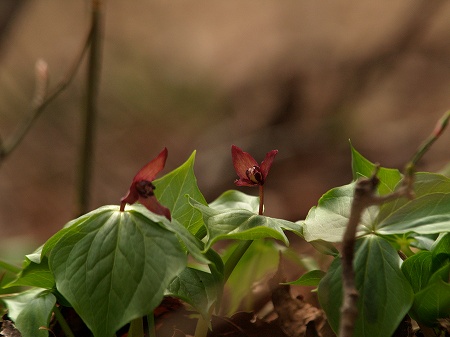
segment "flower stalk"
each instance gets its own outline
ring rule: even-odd
[[[259,186],[259,206],[258,215],[263,215],[264,211],[264,184],[271,166],[278,150],[273,150],[267,153],[265,159],[259,164],[249,153],[245,152],[234,144],[232,147],[232,157],[235,170],[239,178],[234,181],[237,186]],[[232,253],[224,265],[224,282],[226,282],[240,260],[253,242],[253,240],[248,240],[240,243]]]

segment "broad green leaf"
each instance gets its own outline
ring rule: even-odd
[[[314,248],[323,254],[328,255],[335,256],[335,257],[339,255],[339,252],[337,248],[332,244],[328,242],[321,240],[316,240],[308,242],[314,247]]]
[[[402,264],[401,269],[407,279],[411,285],[415,294],[422,289],[427,285],[432,273],[432,253],[428,251],[422,251],[406,259]]]
[[[60,230],[47,240],[41,249],[41,258],[49,254],[53,248],[63,236],[65,236],[67,232],[73,231],[72,227],[82,227],[85,222],[92,222],[96,221],[100,222],[105,221],[109,218],[110,211],[117,210],[117,206],[103,206],[91,212],[90,212],[70,221]],[[39,253],[39,249],[35,253],[31,254],[30,260],[35,261],[33,262],[38,263],[41,261],[37,257]]]
[[[186,255],[181,247],[177,238],[173,233],[140,213],[133,206],[121,213],[118,206],[108,206],[94,211],[83,217],[83,221],[76,221],[69,227],[63,230],[63,235],[56,234],[58,238],[56,243],[52,242],[53,247],[50,252],[49,259],[50,268],[54,275],[57,289],[71,304],[96,337],[110,337],[120,328],[131,320],[150,313],[161,302],[166,288],[177,274],[186,267]]]
[[[418,197],[408,202],[404,205],[394,211],[384,219],[377,224],[376,232],[381,235],[398,234],[413,232],[420,234],[430,234],[444,232],[450,230],[450,191],[447,193],[433,193]]]
[[[448,231],[450,227],[450,207],[445,208],[445,200],[449,198],[450,190],[450,179],[438,174],[421,172],[415,175],[414,192],[416,197],[412,200],[408,200],[404,198],[398,199],[397,201],[385,204],[380,208],[380,212],[376,220],[377,233],[384,234],[402,234],[410,232],[414,232],[418,234],[431,234]],[[412,210],[412,214],[407,214]]]
[[[450,258],[450,232],[446,232],[448,233],[441,233],[432,248],[434,258],[435,257],[439,255],[443,255],[447,257],[448,258]]]
[[[304,222],[303,231],[303,235],[306,241],[321,240],[331,242],[340,242],[347,226],[354,194],[355,182],[350,184],[332,189],[325,194],[319,199],[318,206],[311,208]],[[372,225],[377,214],[377,206],[367,208],[362,216],[360,225],[357,232],[357,236],[361,236],[372,232]]]
[[[377,175],[380,180],[380,183],[378,187],[378,191],[380,195],[387,194],[393,192],[398,184],[402,177],[401,173],[396,169],[392,169],[381,167],[380,168]],[[374,172],[375,168],[375,164],[374,164],[365,158],[351,145],[352,161],[352,165],[353,179],[356,180],[361,177],[371,177]]]
[[[414,187],[416,198],[412,200],[401,198],[393,202],[384,204],[380,207],[376,206],[369,207],[363,214],[357,235],[360,236],[369,234],[373,232],[382,235],[393,235],[411,233],[422,235],[439,233],[448,231],[450,227],[450,179],[438,174],[426,173],[420,173],[415,176],[415,183]],[[312,208],[304,221],[303,234],[307,241],[322,240],[333,242],[337,242],[341,240],[349,219],[355,183],[332,189],[322,196],[317,206]]]
[[[188,195],[200,203],[205,205],[207,204],[203,196],[198,187],[196,178],[194,172],[195,150],[187,161],[179,167],[161,178],[154,181],[155,188],[155,195],[160,203],[169,208],[171,211],[172,218],[177,220],[190,231],[194,235],[202,228],[203,224],[201,213],[191,207],[185,195]]]
[[[26,255],[26,259],[25,261],[33,262],[37,264],[41,263],[43,245],[42,245],[36,249],[33,253],[29,254]]]
[[[215,303],[220,299],[222,286],[222,278],[218,275],[212,273],[208,273],[194,268],[187,268],[170,283],[166,292],[166,295],[177,297],[188,303],[200,313],[205,319],[209,319],[210,310]]]
[[[450,227],[450,179],[442,175],[429,173],[417,173],[415,177],[414,190],[417,198],[410,200],[400,198],[385,204],[368,208],[363,214],[357,235],[361,236],[373,233],[385,235],[403,234],[413,232],[419,235],[433,234],[448,231]],[[322,196],[316,207],[311,208],[303,224],[303,235],[307,241],[322,240],[330,242],[340,242],[348,222],[353,199],[354,189],[356,182],[332,189]],[[393,192],[402,179],[399,170],[380,168],[378,175],[380,182],[378,193],[383,194]],[[352,170],[355,178],[366,176],[370,176],[373,172],[375,165],[366,159],[352,147]]]
[[[354,336],[363,337],[380,337],[391,336],[400,322],[411,307],[413,299],[413,293],[410,285],[400,270],[400,259],[396,251],[386,240],[373,235],[358,239],[354,263],[356,287],[359,293],[358,306],[358,315],[355,327]],[[327,315],[328,320],[334,331],[338,331],[341,305],[342,301],[342,272],[340,258],[336,258],[333,262],[324,278],[320,281],[318,290],[319,300]]]
[[[48,264],[48,260],[45,256],[39,264],[31,261],[27,258],[24,269],[18,274],[18,277],[12,282],[6,285],[5,287],[22,286],[28,286],[48,289],[52,289],[54,287],[55,283],[53,276],[50,270]]]
[[[284,232],[284,229],[292,231],[300,235],[301,227],[297,224],[289,221],[262,216],[256,214],[250,211],[243,209],[221,209],[217,210],[202,204],[190,198],[190,202],[194,208],[198,209],[203,215],[204,222],[206,226],[208,235],[205,249],[209,249],[211,245],[220,240],[228,239],[253,240],[270,237],[283,241],[286,245],[290,244]]]
[[[324,277],[326,273],[324,271],[320,270],[313,270],[304,274],[298,279],[294,281],[285,283],[288,284],[297,285],[308,286],[318,286],[320,280]]]
[[[22,337],[48,337],[48,331],[44,329],[40,329],[40,327],[48,327],[51,313],[56,302],[55,296],[48,291],[34,288],[16,295],[3,298],[8,307],[8,315],[15,323],[16,327],[21,333]]]
[[[238,309],[252,311],[257,297],[251,290],[270,272],[276,271],[279,264],[279,246],[272,240],[256,240],[251,244],[234,269],[229,278],[226,285],[228,290],[226,293],[227,300],[223,302],[228,306],[225,311],[227,315],[233,315]],[[231,244],[227,249],[223,255],[224,260],[226,261],[238,244]]]
[[[217,210],[242,209],[247,210],[254,213],[257,213],[259,209],[259,197],[251,196],[236,190],[229,190],[220,195],[216,200],[209,204],[210,207]]]
[[[437,271],[430,279],[427,287],[420,291],[415,295],[414,302],[411,312],[411,316],[418,321],[430,325],[437,324],[436,319],[450,317],[450,263],[448,263]]]
[[[148,218],[151,221],[160,223],[162,226],[175,234],[183,244],[188,252],[199,262],[207,264],[211,262],[203,254],[204,247],[204,243],[201,241],[175,219],[169,220],[153,213],[148,210],[143,206],[139,204],[134,204],[132,208]]]

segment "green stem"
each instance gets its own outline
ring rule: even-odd
[[[260,201],[259,206],[259,215],[263,215],[264,209],[264,187],[263,185],[259,185],[259,197]]]
[[[195,337],[206,337],[209,329],[208,323],[203,317],[199,317],[199,319],[198,319],[195,331]]]
[[[130,322],[130,327],[128,333],[128,337],[144,337],[143,318],[141,317],[135,319]]]
[[[148,329],[149,333],[149,337],[156,337],[156,330],[155,325],[154,314],[152,313],[147,315]]]
[[[80,170],[78,198],[78,213],[81,214],[88,212],[90,197],[90,189],[92,173],[94,135],[95,131],[95,126],[97,111],[97,97],[99,84],[101,44],[101,0],[92,0],[92,33],[90,43],[89,55],[88,60],[86,98],[86,105],[84,113],[83,128],[84,128],[83,141],[80,157]]]
[[[440,137],[447,126],[449,122],[450,118],[450,111],[447,111],[436,124],[435,128],[431,134],[421,145],[414,155],[410,162],[410,166],[414,167],[417,163],[423,156],[428,150],[435,141]]]
[[[224,266],[224,283],[226,283],[231,274],[242,257],[247,250],[253,242],[253,240],[246,240],[248,241],[243,241],[239,243],[226,262]]]
[[[56,305],[55,305],[53,309],[53,311],[58,322],[66,337],[75,337],[70,327],[66,321],[64,317]]]
[[[224,282],[225,284],[231,274],[242,257],[248,249],[253,242],[253,240],[249,240],[239,243],[239,244],[232,253],[226,262],[224,266]],[[259,196],[260,200],[259,207],[259,215],[263,215],[264,207],[264,186],[259,184]]]
[[[6,262],[0,260],[0,268],[2,268],[12,273],[17,274],[22,270],[21,268],[17,267]]]

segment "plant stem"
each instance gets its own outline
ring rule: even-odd
[[[249,240],[239,243],[239,244],[232,253],[226,262],[224,266],[224,282],[225,284],[231,274],[242,257],[248,249],[253,242],[253,240]],[[259,197],[260,201],[259,206],[259,215],[263,215],[264,207],[264,186],[259,184]]]
[[[195,337],[206,337],[209,329],[208,323],[202,316],[198,319],[195,331]]]
[[[0,268],[2,268],[12,273],[17,274],[22,270],[22,269],[6,262],[0,260]]]
[[[53,311],[57,320],[61,327],[61,328],[66,336],[67,337],[75,337],[70,327],[66,321],[64,317],[56,305],[55,305],[53,309]]]
[[[429,149],[434,142],[440,137],[447,126],[449,122],[450,118],[450,111],[447,111],[440,119],[437,123],[433,131],[428,138],[424,141],[416,152],[411,160],[409,165],[414,167],[417,163]]]
[[[128,333],[128,337],[144,337],[143,318],[141,317],[135,319],[130,322],[130,327]]]
[[[156,337],[156,332],[155,325],[154,314],[152,313],[147,315],[147,319],[148,329],[149,337]]]
[[[87,75],[86,100],[86,106],[84,111],[83,130],[83,143],[81,148],[80,161],[80,169],[78,197],[78,214],[87,213],[90,200],[90,189],[92,173],[93,153],[93,147],[97,109],[97,97],[99,84],[101,44],[101,0],[92,0],[92,35],[89,52]]]
[[[259,215],[263,215],[264,209],[264,187],[263,185],[259,185],[259,202],[260,200],[259,207]]]
[[[413,189],[415,166],[417,163],[429,149],[432,144],[441,136],[450,119],[450,111],[447,111],[444,115],[438,122],[433,132],[421,145],[405,168],[405,174],[399,189],[392,193],[387,195],[379,196],[375,194],[379,181],[376,176],[380,166],[377,166],[371,178],[359,180],[356,185],[351,210],[349,221],[343,237],[342,246],[342,261],[343,295],[343,302],[341,308],[341,314],[339,330],[339,337],[352,337],[358,312],[357,303],[359,295],[355,285],[355,273],[353,267],[353,262],[356,230],[361,218],[363,211],[368,207],[374,205],[380,205],[386,202],[402,197],[407,197],[411,199],[414,197]]]
[[[27,116],[19,125],[16,131],[7,139],[3,143],[0,138],[0,163],[19,145],[35,121],[49,104],[69,85],[75,76],[91,40],[92,33],[92,29],[90,29],[79,53],[75,59],[73,65],[71,66],[66,74],[53,90],[47,93],[47,84],[48,76],[45,62],[43,60],[39,60],[36,64],[36,90],[32,101],[31,108]]]
[[[353,267],[353,261],[356,231],[364,209],[371,204],[371,198],[376,190],[379,181],[376,177],[376,171],[370,179],[363,179],[359,180],[355,188],[354,197],[351,208],[350,218],[345,232],[343,237],[342,246],[342,267],[343,289],[343,302],[341,308],[341,315],[339,333],[339,337],[353,337],[354,325],[358,314],[357,303],[359,295],[355,285],[355,273]]]
[[[234,250],[226,262],[224,266],[224,283],[226,283],[231,274],[242,257],[253,242],[253,240],[247,240],[239,243],[237,247]]]

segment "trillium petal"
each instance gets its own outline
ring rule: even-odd
[[[124,211],[125,206],[128,202],[128,204],[132,204],[136,202],[139,198],[139,195],[135,187],[134,188],[135,184],[132,184],[132,185],[125,196],[121,198],[121,202],[120,209],[122,211]]]
[[[155,196],[145,197],[143,197],[139,196],[139,203],[140,203],[153,213],[165,216],[168,220],[171,220],[171,217],[170,210],[159,203]]]
[[[147,164],[142,168],[140,170],[136,175],[133,180],[133,182],[135,182],[143,180],[149,181],[153,181],[158,173],[163,169],[167,158],[168,152],[167,148],[164,148],[159,154],[159,155]]]
[[[238,147],[234,145],[232,145],[232,158],[234,167],[237,174],[241,179],[247,180],[247,177],[246,172],[249,168],[254,166],[258,166],[258,164],[254,158],[248,153],[243,151],[243,150]],[[241,185],[244,186],[253,186],[251,185]]]
[[[261,163],[261,164],[260,168],[263,175],[263,179],[265,180],[267,176],[271,166],[275,157],[278,152],[278,150],[273,150],[267,153],[265,158]]]
[[[157,214],[165,216],[167,219],[171,220],[170,210],[159,203],[153,193],[154,186],[153,186],[152,182],[156,176],[164,167],[168,153],[167,148],[164,148],[159,154],[159,155],[143,167],[135,176],[127,193],[121,200],[120,210],[124,211],[126,203],[132,204],[138,201],[148,209]]]

